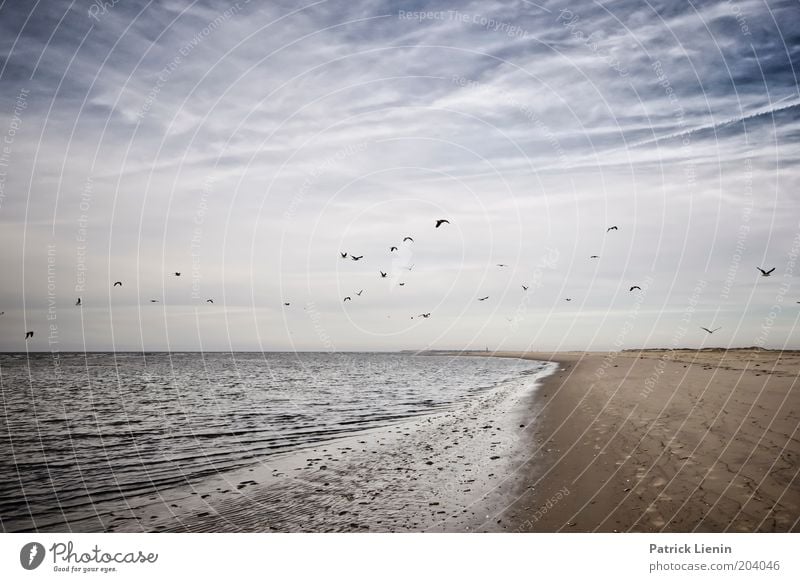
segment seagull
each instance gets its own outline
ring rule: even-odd
[[[408,236],[406,236],[403,240],[403,242],[409,241],[414,242],[414,239],[412,237]]]
[[[120,286],[120,287],[122,286],[122,282],[121,281],[117,281],[113,283],[113,287]]]
[[[588,258],[592,259],[596,259],[600,257],[596,255],[592,255]]]
[[[522,285],[523,290],[526,291],[527,291],[529,287],[525,285]]]
[[[509,266],[506,264],[497,264],[497,266],[503,268]]]
[[[353,261],[357,261],[362,259],[363,258],[363,254],[362,256],[357,256],[351,255],[351,258]]]
[[[213,304],[214,303],[213,299],[207,299],[206,302],[209,303]]]
[[[362,292],[363,294],[363,289],[356,293],[357,296],[361,296]]]
[[[431,314],[429,313],[423,313],[418,316],[428,319],[426,318],[429,318]]]
[[[607,229],[607,232],[609,232],[613,230],[618,230],[618,227],[616,226],[612,226]]]
[[[484,296],[486,297],[478,298],[478,301],[484,301],[488,299],[490,297],[488,296]]]
[[[397,284],[400,286],[404,286],[405,284],[405,282],[401,282]]]
[[[348,255],[348,253],[346,252],[340,252],[341,258],[346,259]]]
[[[388,273],[379,270],[379,271],[381,278],[386,278],[387,274]]]
[[[442,224],[450,224],[450,222],[448,220],[444,219],[437,219],[436,222],[435,228],[439,228]]]
[[[407,268],[407,270],[411,271],[414,267],[415,265],[413,264],[411,265],[405,268]]]
[[[33,337],[34,336],[34,332],[32,331],[27,331],[26,334],[25,338],[26,340]]]
[[[290,302],[284,302],[283,305],[286,306],[290,306]]]
[[[569,302],[573,299],[570,298],[565,298],[565,301]]]
[[[160,301],[153,299],[148,300],[152,303],[157,303]]]
[[[345,298],[344,296],[343,302],[345,302],[349,300],[353,301],[352,300],[350,296],[346,296]]]
[[[176,277],[180,277],[181,275],[181,273],[179,272],[174,272],[174,274]]]
[[[390,248],[390,252],[393,252],[398,250],[398,247],[394,246],[391,246]]]
[[[641,287],[640,287],[636,285],[630,287],[629,292],[631,292],[637,289],[641,291]]]
[[[775,269],[775,267],[767,271],[759,267],[756,268],[761,272],[761,273],[763,277],[769,277],[771,274]]]
[[[76,302],[75,305],[76,306],[81,306],[82,302],[80,297],[78,297]]]
[[[710,330],[704,327],[701,327],[701,329],[705,331],[709,334],[712,334],[717,331],[721,329],[721,327],[717,328],[713,330]]]

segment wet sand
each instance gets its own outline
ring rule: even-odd
[[[529,463],[519,469],[526,476],[505,513],[504,527],[491,527],[492,531],[587,532],[775,532],[800,531],[800,383],[800,352],[745,350],[659,350],[612,353],[496,354],[554,360],[562,369],[546,381],[538,396],[547,403],[538,411]]]

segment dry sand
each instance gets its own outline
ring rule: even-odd
[[[500,531],[745,532],[800,531],[800,386],[797,381],[800,368],[800,353],[742,349],[738,350],[660,350],[610,353],[526,353],[523,357],[557,361],[562,367],[534,397],[547,402],[537,413],[531,458],[520,470],[524,476],[508,509]]]

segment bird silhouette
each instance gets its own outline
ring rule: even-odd
[[[431,314],[429,313],[423,313],[418,316],[428,319],[426,318],[429,318]]]
[[[394,246],[391,246],[390,248],[390,252],[393,252],[398,250],[398,247]]]
[[[761,272],[761,273],[763,277],[769,277],[771,274],[775,269],[775,267],[767,271],[759,267],[756,268]]]
[[[413,264],[411,265],[407,267],[406,267],[408,271],[412,271],[415,265]]]
[[[612,226],[607,229],[607,232],[609,232],[613,230],[618,230],[618,227],[616,226]]]
[[[448,220],[444,219],[437,219],[436,222],[435,228],[439,228],[442,224],[450,224],[450,222]]]
[[[346,252],[340,252],[341,258],[346,259],[348,255],[348,253]]]
[[[397,284],[400,286],[404,286],[405,284],[405,282],[401,282]]]
[[[82,304],[81,298],[79,296],[76,301],[75,306],[81,306]]]
[[[27,331],[26,334],[25,338],[26,340],[33,337],[34,336],[34,332],[32,331]]]
[[[155,299],[150,299],[149,301],[152,303],[158,303],[159,301]]]
[[[122,282],[121,281],[117,281],[113,283],[113,287],[120,286],[120,287],[122,286]]]
[[[403,242],[409,241],[414,242],[414,239],[412,237],[408,236],[406,236],[403,240]]]
[[[596,259],[600,257],[596,255],[592,255],[588,258],[592,259]]]
[[[214,303],[213,299],[207,299],[206,302],[209,303],[213,304]]]
[[[352,300],[350,296],[346,296],[345,298],[344,296],[343,302],[345,302],[349,300],[352,301]]]
[[[497,267],[503,268],[509,266],[506,264],[497,264]]]
[[[702,327],[700,328],[705,331],[709,334],[712,334],[717,331],[721,329],[721,327],[717,328],[713,330],[709,330],[708,328]]]
[[[362,256],[355,256],[351,255],[351,259],[354,261],[358,261],[362,259],[363,258],[363,254]]]
[[[290,306],[290,302],[284,302],[283,305],[286,306]]]
[[[488,299],[490,297],[488,296],[484,296],[486,297],[478,298],[478,301],[484,301]]]
[[[570,298],[565,298],[565,301],[569,302],[573,300]]]
[[[179,272],[174,272],[174,274],[176,277],[180,277],[181,275],[181,273]]]
[[[525,285],[522,285],[523,290],[526,291],[527,291],[529,287]]]
[[[359,291],[355,294],[358,296],[361,296],[362,292],[363,294],[363,289]]]
[[[640,287],[636,285],[630,287],[629,292],[631,292],[637,289],[641,291],[641,287]]]
[[[387,277],[387,273],[382,271],[379,271],[381,278],[385,278]]]

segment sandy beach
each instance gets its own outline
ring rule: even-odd
[[[491,527],[492,531],[661,532],[783,532],[800,530],[800,434],[800,394],[797,380],[800,367],[800,353],[744,349],[738,350],[661,350],[608,353],[495,354],[557,361],[561,368],[535,397],[547,402],[537,412],[530,459],[520,470],[524,477],[500,527]]]
[[[300,532],[781,532],[800,530],[800,450],[797,376],[800,369],[800,353],[749,350],[655,351],[604,353],[500,353],[488,355],[545,361],[528,375],[503,384],[453,409],[268,458],[255,465],[152,494],[126,498],[123,502],[41,528],[45,531]]]

